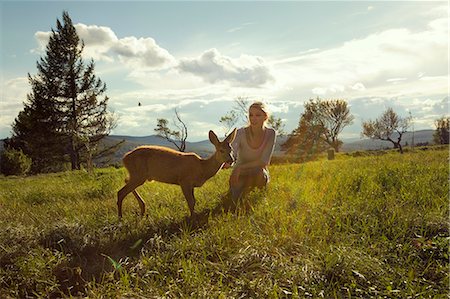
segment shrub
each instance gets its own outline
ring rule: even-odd
[[[2,174],[9,175],[23,175],[29,172],[31,165],[31,158],[27,157],[21,150],[7,149],[1,153],[0,158],[0,170]]]

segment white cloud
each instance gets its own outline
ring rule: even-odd
[[[251,22],[246,22],[248,23],[245,23],[237,27],[232,28],[226,31],[229,33],[232,33],[242,30],[246,27],[255,24]]]
[[[79,36],[85,43],[85,47],[83,55],[87,57],[91,57],[96,60],[103,60],[111,62],[114,59],[108,55],[110,47],[117,43],[118,39],[114,32],[108,27],[102,26],[79,24],[74,25]]]
[[[119,40],[111,46],[110,51],[113,53],[118,55],[119,59],[124,65],[129,65],[127,67],[160,69],[172,66],[175,62],[174,58],[167,50],[160,47],[153,38],[146,38],[126,37]]]
[[[80,38],[84,41],[85,45],[83,55],[86,57],[91,57],[97,60],[102,60],[111,62],[117,59],[121,62],[124,67],[131,69],[148,69],[157,70],[172,67],[175,63],[175,58],[165,49],[159,46],[154,39],[149,37],[145,38],[139,38],[132,36],[119,39],[111,28],[103,26],[76,24],[75,27]],[[38,48],[31,51],[33,52],[43,52],[49,40],[51,32],[45,32],[39,31],[34,34],[38,44]]]
[[[1,136],[10,136],[9,132],[11,131],[11,125],[21,109],[23,108],[23,102],[26,98],[27,93],[30,88],[28,82],[28,78],[24,77],[18,77],[20,78],[11,79],[1,83],[3,83],[0,89],[1,91],[0,110],[0,138],[2,138]]]
[[[201,56],[193,59],[185,58],[180,60],[178,67],[179,71],[190,73],[200,77],[205,81],[209,83],[226,82],[239,86],[258,87],[274,81],[270,68],[268,66],[262,58],[248,55],[241,55],[237,60],[223,55],[216,49],[210,49],[202,54]]]
[[[442,82],[441,77],[447,76],[448,54],[448,40],[447,17],[430,21],[425,29],[413,31],[405,28],[391,29],[371,34],[364,38],[350,40],[337,47],[304,54],[275,61],[273,66],[277,81],[287,86],[293,87],[293,92],[301,92],[304,96],[308,96],[307,91],[320,95],[331,95],[344,92],[350,95],[355,92],[365,91],[366,95],[383,97],[392,93],[408,95],[417,92],[427,94],[446,93],[447,83]],[[425,73],[435,84],[422,80]],[[386,85],[387,80],[397,83]],[[344,90],[332,86],[345,86]],[[352,88],[356,86],[365,88]]]
[[[115,33],[109,27],[93,25],[87,25],[81,23],[74,25],[79,36],[87,45],[92,46],[98,45],[102,45],[110,46],[115,43],[118,39]]]
[[[399,82],[407,80],[407,78],[389,78],[391,79],[387,79],[386,82],[390,83],[394,83],[394,84]]]
[[[356,83],[352,86],[351,87],[352,90],[359,91],[364,91],[366,89],[363,83],[359,82]]]
[[[448,96],[444,98],[443,97],[442,101],[435,103],[437,102],[433,102],[432,106],[433,108],[433,112],[438,115],[445,115],[449,116],[450,111],[449,108],[449,98]]]
[[[51,32],[36,31],[35,35],[34,35],[38,45],[37,44],[37,48],[30,50],[31,53],[39,53],[45,51],[47,45],[51,34]]]

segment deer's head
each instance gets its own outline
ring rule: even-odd
[[[228,163],[233,163],[234,161],[231,144],[233,141],[236,135],[236,128],[221,142],[220,142],[217,136],[213,131],[209,131],[209,139],[216,149],[216,158],[219,162],[223,163],[227,162]]]

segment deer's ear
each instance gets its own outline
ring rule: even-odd
[[[209,139],[213,145],[217,146],[220,143],[216,134],[211,130],[209,132]]]
[[[234,130],[226,137],[224,141],[230,144],[233,142],[236,136],[236,133],[237,131],[235,127]]]

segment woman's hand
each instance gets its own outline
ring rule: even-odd
[[[236,167],[233,171],[230,177],[229,182],[230,186],[237,185],[238,183],[239,178],[241,169],[238,167]]]
[[[222,167],[222,169],[229,169],[230,168],[232,164],[228,162],[225,162]]]

